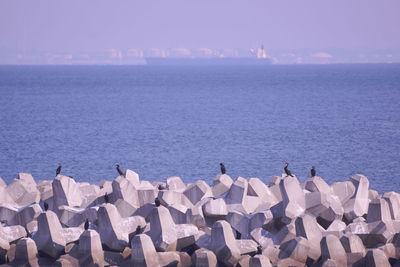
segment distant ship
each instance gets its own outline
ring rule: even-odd
[[[263,43],[259,49],[258,47],[257,55],[257,59],[269,59],[269,57],[268,57],[264,48],[264,47]]]
[[[262,44],[261,47],[256,50],[258,51],[251,50],[251,55],[248,57],[222,57],[200,58],[178,58],[156,57],[146,57],[145,60],[148,65],[267,65],[272,64],[272,60],[266,53]]]

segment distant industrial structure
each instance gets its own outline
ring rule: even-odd
[[[344,63],[387,63],[400,62],[400,55],[399,51],[384,50],[380,51],[373,50],[340,50],[328,51],[298,50],[285,51],[283,50],[266,51],[262,43],[258,48],[244,49],[224,48],[220,49],[202,48],[188,49],[190,48],[150,48],[144,49],[136,48],[124,49],[112,48],[104,50],[90,51],[19,51],[0,47],[0,64],[27,65],[128,65],[163,64],[263,64],[321,64]]]

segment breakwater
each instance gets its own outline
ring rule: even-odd
[[[75,182],[73,178],[65,175],[57,175],[54,180],[43,180],[36,182],[30,174],[22,173],[8,185],[0,179],[0,260],[5,264],[16,266],[28,263],[32,266],[106,266],[110,265],[125,266],[311,266],[349,266],[353,265],[386,266],[397,263],[400,257],[400,194],[391,191],[381,194],[370,188],[368,178],[362,175],[354,175],[346,181],[327,184],[321,177],[315,176],[301,183],[295,176],[273,176],[267,185],[257,178],[232,178],[225,174],[217,175],[211,186],[201,180],[186,185],[179,177],[170,177],[163,181],[151,183],[140,179],[138,174],[129,169],[112,181],[103,181],[98,184]]]

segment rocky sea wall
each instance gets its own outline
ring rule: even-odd
[[[295,176],[275,176],[266,184],[258,178],[232,178],[225,174],[217,175],[211,186],[201,180],[186,185],[178,176],[167,178],[165,182],[151,182],[139,179],[139,175],[128,169],[124,174],[111,181],[103,181],[98,184],[75,182],[73,178],[58,174],[54,180],[43,180],[36,182],[30,174],[22,173],[8,185],[0,178],[0,262],[6,266],[19,266],[27,264],[34,266],[242,266],[400,266],[400,193],[388,192],[381,195],[369,187],[369,180],[364,175],[355,175],[348,180],[328,185],[321,177],[315,176],[301,183]]]

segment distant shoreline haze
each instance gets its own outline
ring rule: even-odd
[[[0,47],[0,64],[19,65],[137,65],[154,64],[154,62],[149,63],[149,61],[156,61],[174,64],[202,64],[205,62],[216,64],[249,64],[253,60],[254,64],[258,64],[263,61],[269,61],[270,64],[335,64],[386,63],[396,63],[400,62],[400,49],[342,49],[324,50],[310,49],[276,50],[269,50],[261,45],[259,47],[244,49],[221,49],[199,48],[195,49],[183,48],[172,48],[166,49],[162,48],[144,49],[123,49],[111,48],[106,50],[84,51],[38,51],[28,50],[26,51]]]

